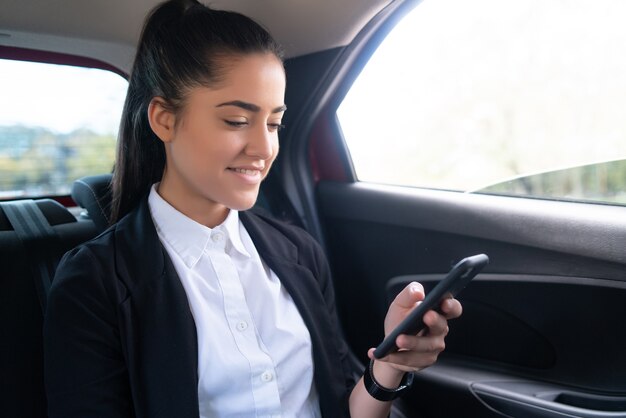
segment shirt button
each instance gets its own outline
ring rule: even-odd
[[[213,241],[217,243],[217,242],[221,242],[223,239],[223,235],[220,233],[214,233],[211,238],[212,238]]]
[[[236,326],[237,330],[242,331],[246,330],[248,327],[248,326],[247,322],[243,321],[239,321]]]
[[[273,373],[269,371],[265,371],[261,376],[262,381],[265,382],[270,382],[273,378]]]

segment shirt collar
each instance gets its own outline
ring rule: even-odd
[[[239,219],[239,212],[235,210],[231,209],[226,219],[222,225],[225,229],[231,243],[234,249],[238,252],[247,257],[251,257],[244,245],[241,238],[241,233],[240,228],[244,228]]]
[[[209,228],[193,220],[177,210],[161,197],[156,190],[158,183],[152,186],[148,200],[152,217],[158,233],[174,250],[189,268],[193,268],[199,260],[207,246],[212,245],[211,236],[220,230],[226,237],[226,250],[229,242],[233,249],[245,256],[250,257],[241,240],[239,229],[240,225],[238,211],[230,210],[226,220],[215,228]]]

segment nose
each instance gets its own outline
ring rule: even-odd
[[[259,129],[254,130],[249,137],[247,145],[244,152],[249,156],[265,160],[270,159],[274,153],[274,144],[277,139],[277,134],[269,131],[266,126],[263,126]]]

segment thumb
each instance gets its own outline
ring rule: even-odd
[[[397,295],[392,303],[397,306],[405,309],[409,309],[414,307],[416,303],[424,299],[425,295],[423,287],[420,283],[416,282],[411,282]]]

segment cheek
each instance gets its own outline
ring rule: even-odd
[[[266,160],[266,165],[268,168],[267,172],[277,157],[279,153],[279,143],[277,138],[273,141],[272,146],[272,156],[267,162]]]
[[[178,162],[180,164],[184,167],[186,164],[189,168],[200,166],[202,161],[208,153],[207,152],[207,146],[206,141],[203,141],[202,137],[190,132],[186,132],[177,138],[179,143],[175,143],[173,147],[173,151]]]
[[[272,147],[273,151],[273,158],[274,160],[277,156],[279,152],[279,147],[280,149],[278,137],[277,136],[273,143]]]
[[[234,151],[239,141],[232,133],[220,131],[209,125],[197,125],[180,132],[179,140],[180,144],[181,157],[185,158],[198,169],[205,171],[215,165],[219,166],[221,162],[225,162]]]

